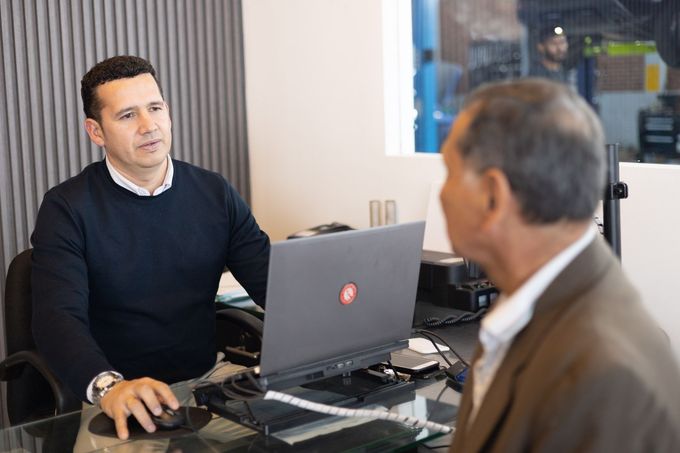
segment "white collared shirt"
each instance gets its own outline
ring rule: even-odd
[[[152,194],[146,189],[135,184],[125,177],[113,167],[107,157],[105,159],[106,165],[112,178],[116,184],[140,196],[156,196],[171,188],[174,174],[174,168],[170,157],[168,154],[167,159],[168,163],[165,177],[163,182]]]
[[[470,424],[474,419],[493,380],[496,373],[516,335],[529,323],[532,318],[536,301],[550,284],[567,265],[581,253],[594,238],[596,234],[595,227],[590,227],[581,237],[555,256],[530,277],[525,283],[512,294],[508,296],[503,294],[497,299],[495,307],[482,319],[479,340],[483,347],[483,355],[473,364],[474,370],[473,405],[469,420]]]

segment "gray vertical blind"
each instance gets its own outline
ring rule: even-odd
[[[4,278],[9,261],[19,252],[30,246],[29,238],[42,197],[49,188],[77,173],[86,165],[102,158],[103,152],[89,141],[82,126],[84,119],[80,97],[80,80],[86,71],[97,62],[114,55],[131,54],[146,58],[154,65],[173,118],[173,157],[187,161],[222,174],[239,190],[246,200],[250,199],[245,107],[241,10],[241,0],[0,0],[0,237],[1,297],[4,297]],[[5,356],[4,320],[0,329],[0,358]]]

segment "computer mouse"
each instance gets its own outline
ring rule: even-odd
[[[170,430],[177,429],[184,426],[186,421],[183,409],[174,410],[167,406],[161,405],[162,410],[161,414],[157,416],[152,413],[150,417],[159,430]]]

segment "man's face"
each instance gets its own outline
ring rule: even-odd
[[[567,56],[568,48],[568,42],[566,36],[562,35],[548,37],[543,43],[539,44],[539,49],[546,60],[556,63],[560,63],[564,62]]]
[[[164,101],[156,82],[151,74],[146,73],[134,77],[115,80],[99,86],[96,93],[102,106],[100,123],[90,119],[86,120],[86,127],[92,141],[106,149],[107,157],[113,166],[123,174],[134,179],[147,177],[156,170],[160,171],[165,169],[165,163],[171,147],[171,122],[167,105]]]
[[[440,199],[447,223],[447,229],[449,238],[454,251],[458,254],[475,260],[478,242],[481,237],[479,229],[482,221],[483,209],[483,202],[481,195],[480,177],[476,170],[461,157],[457,144],[459,139],[471,121],[473,113],[466,109],[459,114],[442,150],[444,161],[448,171],[447,177],[440,194]]]

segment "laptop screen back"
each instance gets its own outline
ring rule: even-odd
[[[265,376],[332,358],[363,351],[404,340],[410,336],[422,250],[424,221],[337,233],[276,243],[272,245],[268,280],[266,309],[260,368],[260,375]]]

